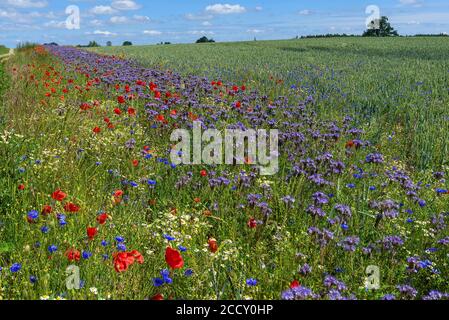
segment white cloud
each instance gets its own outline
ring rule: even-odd
[[[90,32],[86,32],[87,35],[98,35],[102,36],[109,37],[117,36],[117,34],[109,31],[96,30],[92,33]]]
[[[48,4],[48,2],[44,0],[44,1],[23,0],[7,0],[7,4],[9,4],[9,5],[21,8],[42,8],[47,6]]]
[[[66,21],[60,21],[52,20],[43,24],[45,25],[43,26],[51,28],[62,29],[67,27]]]
[[[265,30],[257,29],[249,29],[245,32],[255,34],[263,33],[264,31]]]
[[[144,29],[143,34],[153,36],[157,36],[162,34],[162,32],[155,30],[145,30]]]
[[[216,34],[212,31],[196,30],[191,30],[193,31],[189,31],[186,33],[193,35],[212,35]]]
[[[301,15],[311,15],[313,12],[311,10],[305,9],[303,10],[302,10],[298,13]]]
[[[215,5],[210,5],[206,7],[205,11],[212,14],[238,14],[246,12],[246,8],[238,4],[234,5],[226,4],[213,4]]]
[[[134,15],[133,18],[135,21],[144,22],[150,22],[151,20],[148,16]]]
[[[116,1],[113,1],[111,5],[114,8],[120,10],[137,10],[141,8],[141,6],[135,2],[130,0],[120,0]]]
[[[406,6],[421,7],[422,5],[421,1],[419,0],[399,0],[400,4]]]
[[[95,19],[93,20],[92,20],[88,23],[92,26],[103,26],[103,22],[101,20]]]
[[[96,6],[90,10],[90,13],[97,15],[109,15],[117,13],[118,11],[114,9],[110,6],[106,6],[100,5],[101,6]]]
[[[263,9],[263,7],[261,6],[256,6],[255,9],[257,11],[262,11]]]
[[[114,16],[110,18],[110,22],[114,24],[121,24],[126,23],[128,22],[128,18],[124,16]]]
[[[211,26],[212,25],[209,21],[205,21],[201,23],[203,26]]]
[[[195,14],[189,13],[185,15],[185,18],[188,20],[196,21],[197,20],[209,20],[213,18],[213,16],[209,14]]]

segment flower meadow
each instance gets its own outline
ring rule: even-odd
[[[0,184],[0,299],[274,299],[295,300],[410,299],[437,300],[449,298],[449,249],[447,168],[441,164],[417,170],[405,158],[397,155],[408,145],[394,134],[408,128],[396,122],[385,128],[373,143],[370,125],[353,114],[339,109],[331,113],[323,113],[323,98],[323,93],[301,84],[287,84],[282,74],[268,77],[262,82],[216,75],[212,77],[155,66],[150,67],[123,54],[103,54],[64,46],[38,46],[19,50],[6,62],[0,75],[2,99],[0,153],[2,158]],[[242,165],[176,165],[169,159],[173,143],[169,135],[176,129],[192,129],[194,121],[200,122],[203,129],[275,129],[279,130],[279,173],[263,177],[251,158]],[[80,280],[76,288],[67,286],[68,266],[77,266]],[[372,275],[366,269],[371,266],[379,269],[376,288],[370,286]],[[325,95],[342,94],[334,89]],[[439,98],[447,105],[447,94]],[[265,90],[270,82],[273,90]]]

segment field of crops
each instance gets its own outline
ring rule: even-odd
[[[0,71],[0,83],[4,83],[0,128],[0,299],[353,299],[449,299],[449,238],[448,189],[449,87],[449,38],[400,38],[378,39],[345,38],[215,44],[96,48],[89,51],[70,47],[44,46],[19,49]],[[176,165],[171,157],[174,142],[169,138],[175,129],[190,129],[200,122],[202,129],[279,130],[279,171],[273,175],[261,175],[255,160],[245,156],[244,164]],[[79,270],[79,289],[76,285],[68,269]]]
[[[0,55],[7,54],[9,51],[9,49],[2,45],[0,45]]]

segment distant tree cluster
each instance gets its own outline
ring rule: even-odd
[[[389,22],[389,18],[385,16],[381,16],[380,20],[371,21],[369,28],[363,33],[364,38],[365,37],[380,37],[397,36],[399,35],[397,31],[393,28]]]
[[[100,43],[99,45],[96,41],[91,41],[87,44],[89,45],[77,45],[77,47],[100,47]]]
[[[133,45],[131,41],[125,41],[124,43],[123,41],[123,46],[132,46]]]
[[[209,39],[205,36],[204,36],[200,38],[195,42],[198,43],[213,43],[216,41],[212,39]]]

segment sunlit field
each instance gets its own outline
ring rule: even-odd
[[[0,299],[284,299],[288,300],[397,299],[447,299],[449,295],[449,237],[447,205],[449,194],[446,178],[449,170],[449,37],[397,38],[359,38],[309,39],[212,44],[106,47],[87,49],[57,46],[28,46],[18,49],[0,68],[1,115],[0,120]],[[202,129],[279,129],[279,171],[272,175],[261,175],[254,159],[245,157],[243,164],[191,165],[174,163],[170,154],[175,143],[169,138],[175,129],[191,129],[195,122],[201,122]],[[80,288],[69,287],[68,266],[79,267]]]

